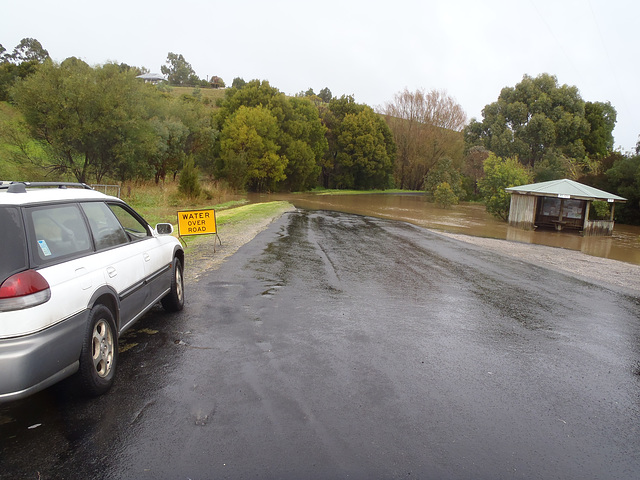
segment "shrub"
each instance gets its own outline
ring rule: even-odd
[[[458,204],[459,199],[454,192],[448,182],[443,182],[438,184],[433,194],[435,203],[439,206],[443,208],[447,208],[453,205]]]
[[[196,198],[200,196],[202,190],[199,179],[199,171],[195,166],[193,158],[189,157],[185,161],[180,177],[178,190],[180,194],[189,197]]]

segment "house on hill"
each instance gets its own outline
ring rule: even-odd
[[[616,202],[626,202],[625,198],[567,179],[563,179],[507,188],[507,192],[511,193],[511,199],[509,217],[509,225],[525,229],[545,228],[553,228],[559,231],[567,229],[580,231],[584,235],[611,235],[614,227],[614,208]],[[606,220],[589,220],[591,204],[595,199],[607,202],[610,206],[610,218]]]
[[[146,74],[139,75],[135,78],[143,79],[146,83],[151,83],[155,84],[162,81],[166,81],[167,79],[164,75],[156,73],[144,73]]]

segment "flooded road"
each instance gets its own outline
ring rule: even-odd
[[[108,395],[92,400],[76,398],[62,388],[50,389],[17,403],[0,406],[0,477],[50,479],[167,479],[256,478],[263,479],[395,478],[474,479],[555,478],[582,480],[636,478],[640,467],[638,419],[640,415],[639,298],[442,236],[408,223],[345,213],[303,209],[285,214],[220,266],[187,286],[185,310],[177,316],[151,311],[123,340],[117,381]]]
[[[427,202],[423,194],[380,194],[334,195],[294,194],[292,195],[249,195],[250,202],[267,201],[272,198],[286,200],[300,208],[337,211],[404,221],[431,229],[482,237],[488,237],[576,250],[594,256],[613,259],[640,265],[640,226],[632,226],[616,224],[612,237],[583,237],[574,232],[536,231],[527,231],[511,227],[505,222],[498,220],[487,213],[484,205],[466,203],[446,209],[439,208],[435,204]]]

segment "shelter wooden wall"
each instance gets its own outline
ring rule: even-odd
[[[512,226],[525,229],[535,229],[535,219],[536,205],[537,197],[528,195],[512,194],[511,199],[509,215],[509,225]]]

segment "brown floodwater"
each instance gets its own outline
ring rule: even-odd
[[[590,255],[618,260],[640,265],[640,227],[616,224],[612,237],[584,237],[575,232],[558,232],[550,230],[527,231],[511,227],[488,214],[483,205],[465,203],[444,210],[427,201],[422,194],[370,194],[348,195],[286,194],[273,195],[251,195],[248,199],[252,202],[261,202],[273,200],[285,200],[300,208],[316,210],[329,210],[404,221],[431,229],[482,237],[496,238],[577,250]]]

